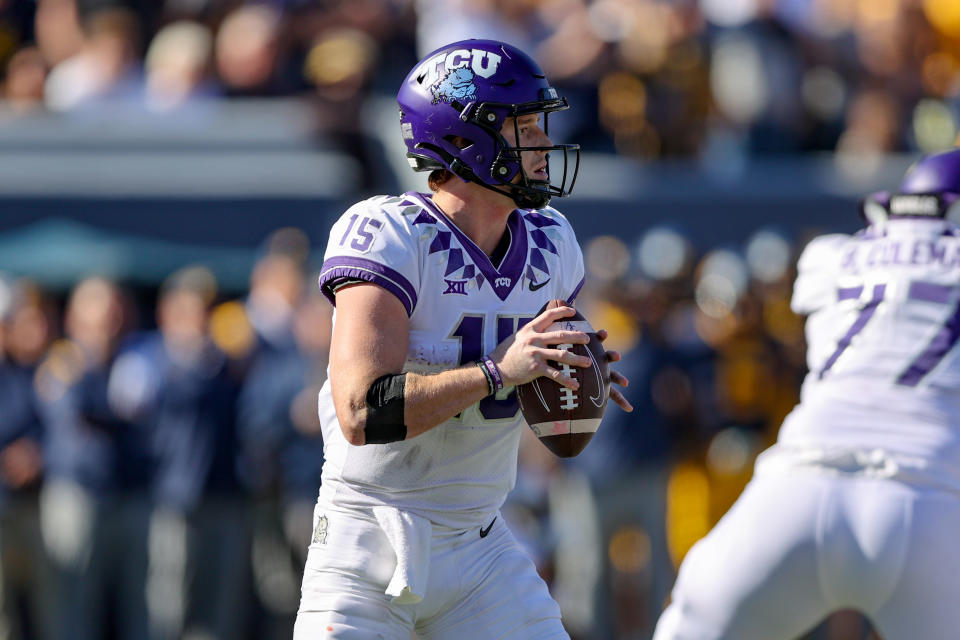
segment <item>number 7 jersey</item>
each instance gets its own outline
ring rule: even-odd
[[[785,420],[777,443],[791,447],[827,450],[883,451],[891,456],[894,473],[960,489],[960,310],[960,227],[942,220],[899,218],[888,221],[882,231],[873,226],[855,235],[828,235],[811,241],[800,258],[792,305],[795,312],[808,316],[806,325],[808,374],[804,382],[800,404]]]
[[[410,318],[410,338],[404,370],[420,373],[438,372],[475,361],[527,323],[548,300],[558,298],[572,302],[583,283],[584,270],[581,252],[569,222],[554,209],[513,211],[508,220],[509,247],[497,266],[436,207],[429,195],[412,192],[399,197],[375,197],[351,207],[332,227],[318,284],[333,303],[338,285],[359,280],[379,285],[394,294],[403,304]],[[391,444],[355,446],[347,444],[337,421],[328,380],[319,394],[319,410],[325,444],[323,488],[339,505],[363,507],[385,504],[405,509],[444,526],[463,528],[485,524],[502,503],[515,482],[517,453],[523,422],[512,387],[465,409],[461,414],[415,438]]]

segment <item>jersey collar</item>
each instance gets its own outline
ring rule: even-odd
[[[404,195],[413,198],[425,207],[445,224],[456,237],[474,264],[489,283],[495,294],[502,300],[506,300],[513,288],[521,282],[524,268],[527,260],[528,244],[525,226],[519,210],[512,211],[507,221],[507,228],[510,235],[510,245],[498,269],[494,267],[488,256],[465,234],[444,213],[433,201],[431,195],[417,192],[409,192]]]

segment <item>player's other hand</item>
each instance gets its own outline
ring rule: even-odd
[[[629,402],[619,390],[611,386],[610,389],[610,399],[625,411],[632,412],[633,408]],[[624,387],[629,386],[629,380],[623,375],[612,369],[610,371],[611,382],[619,386]],[[605,351],[608,363],[613,363],[621,360],[621,355],[616,351],[609,350]],[[597,331],[597,336],[601,343],[605,341],[609,335],[606,330],[601,329]]]
[[[592,361],[589,357],[576,355],[570,351],[555,347],[560,344],[589,344],[589,336],[582,331],[559,330],[550,330],[551,325],[565,318],[575,315],[576,311],[572,307],[566,306],[546,310],[500,344],[490,355],[499,368],[503,377],[505,386],[513,386],[523,384],[541,376],[545,376],[566,387],[575,390],[580,386],[578,382],[558,369],[548,365],[546,361],[554,361],[582,368],[590,366]]]

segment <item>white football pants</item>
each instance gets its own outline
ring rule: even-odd
[[[417,604],[397,604],[385,593],[397,563],[397,556],[377,521],[367,514],[337,510],[318,505],[314,522],[325,516],[322,535],[315,535],[306,562],[300,607],[294,631],[294,640],[349,639],[409,640],[414,629],[421,640],[569,639],[560,621],[560,610],[533,565],[499,515],[482,538],[480,527],[464,530],[432,529],[424,599]]]
[[[803,634],[836,609],[853,608],[867,615],[885,640],[956,640],[960,635],[960,495],[937,490],[921,489],[892,480],[824,473],[807,469],[757,476],[748,485],[741,497],[710,533],[693,547],[681,566],[670,604],[658,622],[653,640],[791,640]]]

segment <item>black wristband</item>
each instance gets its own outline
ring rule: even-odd
[[[488,396],[493,394],[496,390],[494,380],[491,374],[483,360],[478,360],[474,362],[483,372],[487,381],[488,385]]]

